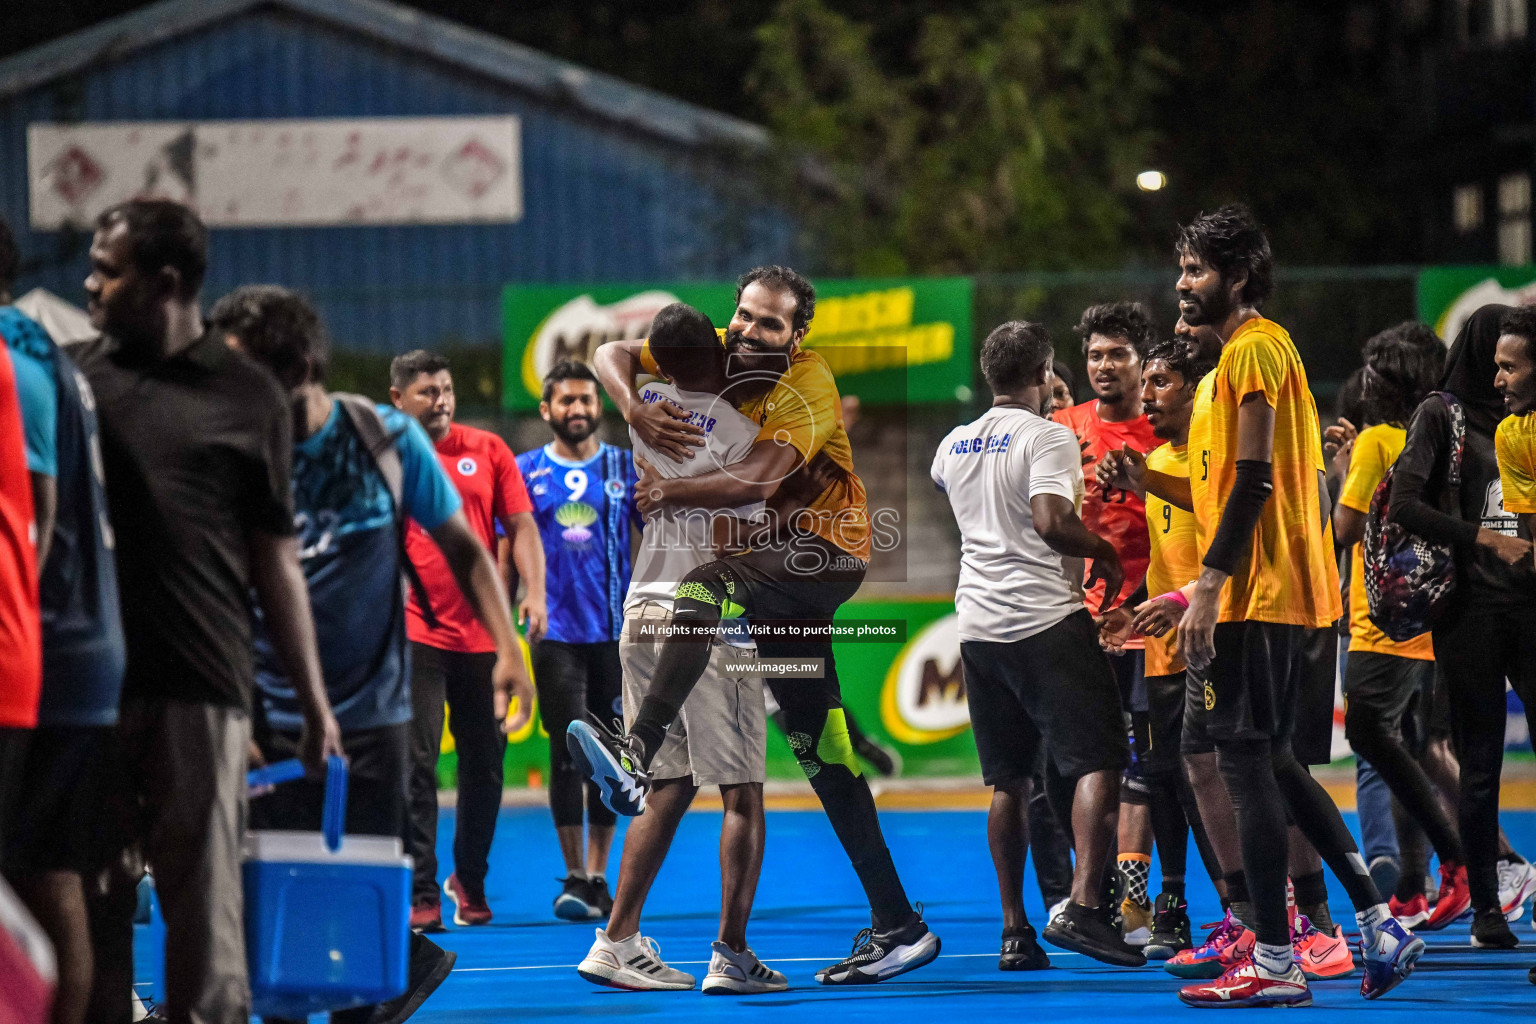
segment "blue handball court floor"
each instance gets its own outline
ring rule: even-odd
[[[754,997],[704,996],[700,992],[630,993],[591,986],[575,973],[597,925],[559,922],[549,912],[562,873],[550,818],[543,808],[502,809],[486,892],[496,919],[486,927],[449,929],[434,940],[459,954],[455,972],[411,1020],[425,1024],[591,1020],[740,1021],[941,1021],[1021,1019],[1100,1022],[1186,1019],[1192,1014],[1174,996],[1181,983],[1156,966],[1119,970],[1049,946],[1053,971],[1007,975],[995,969],[1001,923],[981,810],[882,811],[886,838],[912,899],[923,903],[927,920],[944,942],[940,959],[915,972],[875,986],[829,988],[814,983],[814,970],[847,954],[856,932],[869,923],[864,894],[820,811],[769,811],[767,847],[749,940],[761,959],[789,975],[790,991]],[[1526,975],[1536,959],[1530,907],[1513,927],[1522,947],[1511,952],[1472,949],[1466,920],[1426,937],[1431,948],[1413,977],[1381,1001],[1365,1002],[1358,995],[1359,976],[1313,983],[1314,1011],[1361,1021],[1536,1021],[1536,990]],[[719,879],[717,848],[720,812],[698,809],[685,818],[646,908],[641,930],[656,940],[666,961],[702,980],[718,923]],[[1195,925],[1218,917],[1218,902],[1191,846],[1189,892]],[[1504,825],[1517,849],[1536,857],[1536,811],[1506,812]],[[441,872],[451,871],[453,813],[445,809],[440,820]],[[1330,878],[1333,916],[1351,932],[1354,918],[1339,886]],[[1032,923],[1043,930],[1045,914],[1032,873],[1025,883]],[[616,875],[623,827],[611,861]]]

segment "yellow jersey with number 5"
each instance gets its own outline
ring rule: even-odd
[[[1315,404],[1299,353],[1283,327],[1258,316],[1242,324],[1224,346],[1216,369],[1199,383],[1193,408],[1189,441],[1191,492],[1202,560],[1214,537],[1236,478],[1238,410],[1246,396],[1257,395],[1275,411],[1272,462],[1273,491],[1265,503],[1251,541],[1221,593],[1218,622],[1260,621],[1320,628],[1332,624],[1342,612],[1338,570],[1333,558],[1331,526],[1322,513],[1319,479],[1323,466],[1320,428]]]

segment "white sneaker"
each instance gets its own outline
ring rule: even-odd
[[[637,933],[621,941],[611,940],[604,929],[597,929],[595,942],[577,969],[579,975],[593,984],[634,991],[661,990],[692,990],[695,986],[695,977],[669,967],[660,959],[658,943]]]
[[[1507,921],[1512,922],[1519,920],[1524,914],[1526,902],[1536,895],[1536,870],[1528,863],[1513,863],[1502,860],[1498,864],[1499,894],[1500,904]]]
[[[786,975],[764,966],[749,947],[742,953],[735,953],[724,943],[717,940],[712,943],[713,952],[707,974],[701,989],[706,994],[753,994],[783,991],[788,988]]]
[[[1059,901],[1049,909],[1047,916],[1047,925],[1063,913],[1070,901],[1070,896]]]

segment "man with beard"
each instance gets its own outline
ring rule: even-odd
[[[459,926],[487,925],[492,917],[483,890],[504,780],[505,724],[496,713],[498,694],[531,692],[515,632],[494,636],[483,624],[442,549],[419,523],[410,521],[405,540],[406,553],[422,584],[412,587],[407,606],[407,632],[411,645],[411,692],[413,712],[410,851],[415,863],[411,928],[425,932],[443,930],[436,880],[437,804],[436,775],[446,701],[458,758],[458,794],[453,871],[441,888],[455,906],[454,921]],[[517,614],[533,641],[542,634],[545,620],[543,556],[526,489],[511,450],[497,434],[453,422],[457,401],[447,360],[439,355],[418,349],[392,360],[390,393],[393,406],[419,421],[433,442],[439,460],[462,499],[462,511],[482,545],[495,552],[498,524],[511,541],[511,557],[528,588]]]
[[[766,265],[739,279],[735,310],[725,335],[733,403],[760,428],[748,455],[734,466],[670,480],[642,466],[636,494],[642,512],[654,507],[734,508],[766,500],[770,525],[750,539],[751,551],[710,561],[686,574],[675,596],[674,630],[660,650],[653,678],[628,734],[618,737],[576,721],[569,730],[575,756],[585,761],[613,809],[628,816],[642,813],[651,785],[650,765],[684,702],[703,673],[722,618],[744,616],[752,624],[762,657],[822,661],[821,676],[771,680],[770,686],[785,715],[791,745],[856,871],[872,907],[872,925],[857,935],[851,957],[816,973],[822,984],[873,983],[919,968],[936,958],[941,944],[909,902],[885,843],[871,793],[849,737],[828,628],[839,605],[853,596],[864,578],[871,549],[864,485],[855,471],[835,381],[824,358],[802,345],[814,313],[815,293],[811,283],[790,268]],[[657,452],[681,462],[703,444],[702,429],[687,422],[689,414],[661,402],[643,403],[635,390],[635,376],[658,368],[642,343],[620,341],[600,347],[594,361],[601,381],[638,437]],[[788,641],[770,632],[787,620],[812,637]]]
[[[650,768],[654,783],[647,810],[627,831],[612,914],[577,971],[592,983],[630,990],[692,989],[695,977],[666,966],[640,930],[640,914],[680,822],[701,786],[718,785],[723,806],[719,850],[721,877],[720,926],[703,992],[747,994],[784,990],[785,975],[764,967],[746,944],[746,933],[763,853],[766,728],[761,675],[739,669],[755,655],[744,622],[731,621],[714,641],[702,684],[691,693]],[[620,645],[626,720],[637,714],[659,653],[659,639],[670,624],[676,589],[688,572],[723,552],[738,549],[748,521],[761,517],[765,507],[759,502],[735,509],[666,508],[648,518],[625,603],[625,633]],[[709,317],[682,303],[672,303],[657,313],[650,327],[650,351],[668,382],[649,382],[640,392],[643,403],[665,402],[685,410],[705,432],[704,458],[676,462],[654,453],[636,433],[631,436],[636,458],[653,460],[656,473],[685,477],[736,464],[750,451],[759,427],[729,404],[725,354]]]
[[[555,437],[548,445],[519,455],[517,462],[530,493],[546,556],[547,591],[552,596],[547,633],[533,645],[533,665],[544,727],[550,737],[549,801],[566,874],[553,906],[555,916],[567,920],[605,919],[614,905],[607,880],[607,865],[616,819],[570,757],[563,737],[571,721],[593,715],[606,722],[622,717],[620,648],[624,596],[631,580],[630,526],[641,526],[633,496],[636,477],[629,451],[601,442],[595,434],[601,418],[601,400],[595,375],[581,362],[561,361],[545,376],[540,413]]]
[[[1224,341],[1218,366],[1197,387],[1189,434],[1189,481],[1147,469],[1144,457],[1124,450],[1112,459],[1113,480],[1126,487],[1140,486],[1195,515],[1201,570],[1178,628],[1186,663],[1206,676],[1202,694],[1186,703],[1185,731],[1202,724],[1215,744],[1218,769],[1234,802],[1256,938],[1252,954],[1214,981],[1184,987],[1179,997],[1189,1005],[1240,1007],[1311,1005],[1311,991],[1292,951],[1286,892],[1289,817],[1305,833],[1345,886],[1356,909],[1365,964],[1361,995],[1376,999],[1405,979],[1425,945],[1392,919],[1331,799],[1295,758],[1290,741],[1304,667],[1302,653],[1307,630],[1328,626],[1341,614],[1338,579],[1325,517],[1321,436],[1304,366],[1286,331],[1258,311],[1272,291],[1273,261],[1267,237],[1245,207],[1231,206],[1201,216],[1182,230],[1178,243],[1180,309],[1188,325],[1213,325]]]

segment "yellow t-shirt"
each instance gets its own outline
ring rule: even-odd
[[[1149,493],[1146,497],[1146,516],[1150,540],[1150,558],[1146,576],[1149,597],[1154,598],[1182,587],[1197,578],[1201,567],[1196,544],[1196,528],[1194,515]],[[1183,673],[1185,664],[1178,648],[1177,629],[1160,638],[1147,637],[1145,641],[1145,674],[1150,677]],[[1147,467],[1170,476],[1188,479],[1189,473],[1188,448],[1164,444],[1147,455]]]
[[[1406,430],[1390,424],[1378,424],[1363,431],[1356,437],[1348,471],[1339,498],[1340,504],[1361,513],[1368,513],[1373,495],[1387,470],[1402,452],[1406,442]],[[1364,576],[1362,544],[1353,545],[1350,596],[1350,651],[1379,653],[1420,660],[1434,660],[1432,639],[1429,632],[1402,643],[1391,640],[1370,621]]]
[[[833,374],[822,355],[801,347],[791,359],[789,367],[770,391],[737,406],[741,413],[760,425],[757,441],[774,440],[795,446],[805,464],[784,480],[767,504],[781,523],[814,534],[866,562],[872,553],[865,487],[854,469],[850,442],[843,423],[841,401]],[[646,341],[641,352],[642,367],[651,374],[660,373]],[[717,330],[723,345],[726,332]]]
[[[1525,514],[1536,512],[1536,413],[1504,418],[1495,431],[1495,447],[1503,494],[1503,507],[1508,513]]]
[[[1318,473],[1323,469],[1321,439],[1316,407],[1302,362],[1288,334],[1279,325],[1260,317],[1243,323],[1224,347],[1217,368],[1198,385],[1192,416],[1189,443],[1191,486],[1199,550],[1202,560],[1213,539],[1236,477],[1238,409],[1244,397],[1258,392],[1275,412],[1272,464],[1273,491],[1264,506],[1251,542],[1221,594],[1218,622],[1260,621],[1320,628],[1332,624],[1342,612],[1338,572],[1332,556],[1331,531],[1320,504]]]

